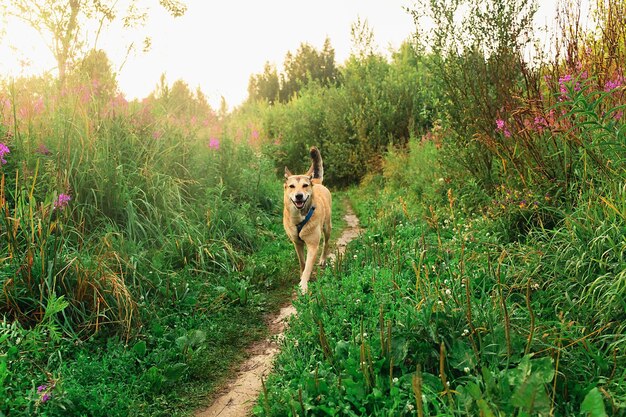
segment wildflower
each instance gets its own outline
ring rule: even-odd
[[[397,384],[399,380],[398,379],[397,377],[394,377],[392,381],[394,383],[392,384]]]
[[[605,92],[609,92],[622,86],[622,81],[623,81],[622,77],[618,77],[618,78],[614,80],[610,80],[605,83],[604,90]]]
[[[259,131],[255,129],[255,130],[252,131],[252,138],[254,139],[258,139],[259,137]]]
[[[220,142],[219,139],[215,138],[211,138],[209,141],[209,148],[214,150],[218,150],[220,146]]]
[[[569,74],[567,74],[559,78],[559,84],[564,84],[571,81],[572,80],[572,76]]]
[[[0,142],[0,163],[2,164],[6,164],[7,162],[5,158],[3,157],[7,154],[10,153],[10,150],[4,143]]]
[[[39,145],[39,146],[35,152],[44,155],[50,155],[51,153],[51,152],[43,143]]]
[[[40,393],[45,390],[47,389],[47,385],[41,385],[37,387],[37,392]]]
[[[51,397],[52,396],[48,393],[45,393],[41,398],[41,402],[44,403],[48,401]]]
[[[548,126],[547,120],[542,116],[538,116],[534,118],[534,125],[537,130],[540,131],[544,128]]]
[[[568,89],[567,84],[571,82],[573,78],[570,74],[567,74],[559,78],[559,89],[561,93],[561,99],[567,98],[568,94]],[[577,82],[573,87],[574,91],[580,91],[581,89],[580,83]]]
[[[470,372],[470,368],[468,367],[464,367],[464,369],[463,369],[465,373],[469,373]]]
[[[163,133],[163,132],[159,130],[155,130],[152,135],[153,139],[160,139],[162,137]]]
[[[55,201],[54,204],[54,208],[58,209],[62,209],[66,207],[71,199],[71,196],[66,194],[61,193]]]
[[[526,208],[527,204],[526,200],[523,200],[519,202],[519,206],[521,209]]]
[[[463,334],[462,332],[462,336],[465,336],[469,335],[470,331],[468,329],[464,329]]]
[[[501,119],[497,119],[496,122],[496,129],[497,131],[501,131],[504,135],[506,138],[511,137],[511,133],[506,126],[505,121]]]
[[[445,290],[445,294],[448,296],[451,296],[452,294],[451,290],[449,288]]]

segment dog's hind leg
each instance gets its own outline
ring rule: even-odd
[[[325,224],[323,228],[324,241],[323,246],[322,256],[320,258],[319,262],[319,266],[325,266],[326,262],[326,260],[330,251],[330,233],[331,235],[330,225]]]

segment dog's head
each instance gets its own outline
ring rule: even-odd
[[[306,204],[312,196],[312,188],[313,190],[312,177],[309,175],[293,175],[286,166],[285,168],[285,175],[284,192],[285,198],[288,198],[293,205],[299,210],[305,207]]]

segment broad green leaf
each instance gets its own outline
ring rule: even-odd
[[[607,415],[605,408],[604,401],[602,395],[596,386],[589,391],[585,397],[581,405],[581,413],[589,416],[590,417],[606,417]]]
[[[141,357],[145,356],[147,349],[146,342],[144,341],[139,341],[134,345],[132,349],[137,355],[137,356]]]

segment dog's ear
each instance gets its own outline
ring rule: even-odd
[[[286,179],[293,175],[290,171],[286,165],[285,167],[285,174],[284,172],[285,179]]]

